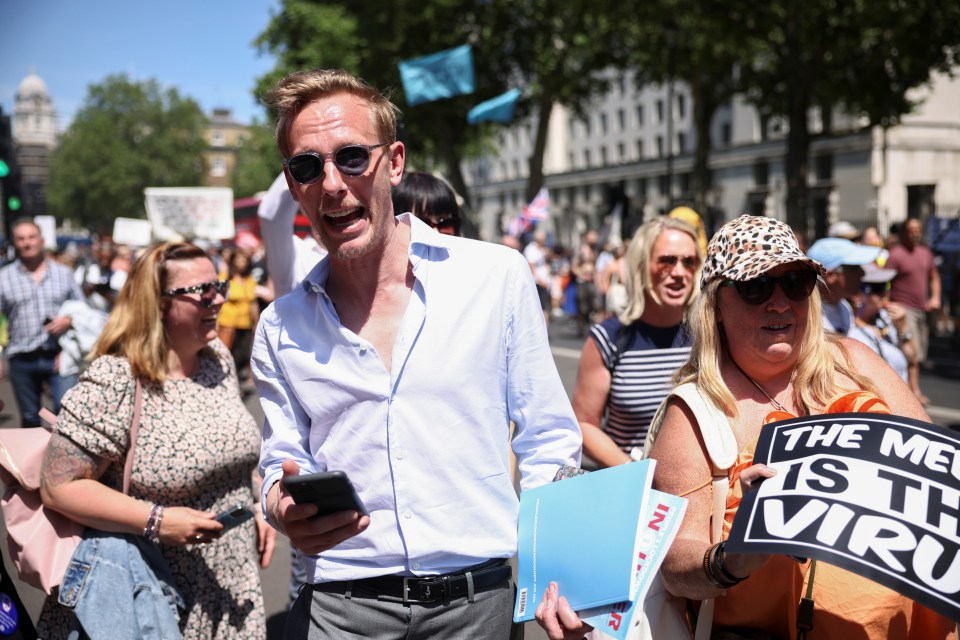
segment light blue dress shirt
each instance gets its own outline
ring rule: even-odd
[[[416,282],[393,348],[391,371],[387,372],[373,346],[342,325],[324,288],[329,274],[329,258],[325,256],[300,286],[268,307],[259,319],[251,363],[265,416],[261,462],[263,497],[280,477],[283,460],[295,459],[303,473],[339,469],[347,472],[372,517],[369,529],[317,557],[306,557],[306,569],[313,582],[348,580],[389,574],[428,575],[451,572],[492,558],[506,558],[515,555],[518,501],[511,476],[509,422],[517,423],[512,443],[524,489],[550,482],[561,464],[579,465],[583,439],[551,354],[542,312],[530,269],[520,253],[503,246],[440,234],[406,213],[397,222],[411,226],[409,256]]]

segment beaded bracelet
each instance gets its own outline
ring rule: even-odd
[[[152,505],[150,514],[143,535],[154,542],[159,542],[159,534],[160,526],[164,513],[164,507],[156,503]]]

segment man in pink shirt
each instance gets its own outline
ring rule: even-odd
[[[907,333],[912,334],[917,350],[917,360],[921,363],[926,360],[929,340],[929,327],[926,314],[939,310],[941,306],[941,283],[940,276],[930,249],[920,243],[922,232],[920,221],[916,219],[908,219],[901,226],[899,232],[900,242],[891,249],[885,268],[897,270],[897,275],[892,282],[890,300],[900,304],[906,308]],[[925,405],[928,401],[919,388],[919,374],[911,371],[909,376],[912,390]]]

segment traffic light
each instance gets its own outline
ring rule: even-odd
[[[15,217],[19,217],[22,206],[22,183],[20,170],[16,161],[14,141],[11,134],[10,117],[3,114],[0,108],[0,211],[3,217],[4,238],[9,238],[10,225]]]

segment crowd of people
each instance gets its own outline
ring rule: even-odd
[[[927,421],[918,373],[928,353],[928,314],[939,310],[944,287],[915,219],[901,224],[896,245],[842,224],[806,248],[782,221],[744,215],[723,225],[710,239],[700,216],[686,206],[646,222],[627,241],[588,230],[570,251],[552,245],[544,229],[535,229],[525,247],[511,238],[495,244],[461,238],[462,216],[456,193],[441,178],[406,168],[406,148],[397,138],[397,108],[375,88],[342,70],[312,70],[283,77],[265,98],[278,119],[275,139],[285,167],[260,204],[262,241],[241,234],[226,248],[170,241],[137,251],[105,244],[49,258],[35,223],[23,219],[12,226],[18,259],[0,270],[0,309],[9,320],[8,368],[24,426],[37,426],[42,393],[50,393],[59,418],[41,470],[43,503],[88,528],[74,561],[111,566],[83,577],[104,588],[79,588],[77,569],[47,598],[37,627],[41,638],[66,638],[110,629],[105,607],[134,617],[139,628],[171,629],[184,638],[264,638],[265,618],[258,569],[269,564],[278,531],[296,549],[285,638],[521,638],[523,627],[512,623],[515,593],[508,561],[516,552],[517,491],[548,483],[564,468],[609,467],[649,456],[657,461],[654,487],[689,500],[687,514],[660,574],[669,593],[694,603],[713,599],[713,637],[798,637],[799,604],[815,563],[776,555],[723,553],[739,499],[775,470],[752,462],[759,430],[771,420],[841,411],[878,410]],[[827,637],[956,639],[957,625],[901,595],[833,566],[818,571],[812,625]],[[283,480],[333,469],[349,475],[365,508],[328,514],[294,500]],[[717,470],[704,445],[703,426],[674,388],[689,385],[726,416],[737,441],[737,463]],[[585,341],[572,400],[564,391],[548,344],[549,323],[568,315]],[[552,583],[537,608],[536,618],[551,639],[580,639],[590,632]],[[243,403],[243,376],[254,379],[265,420],[260,430]],[[727,522],[712,522],[712,488],[718,474],[727,489]],[[218,513],[248,507],[256,516],[228,532]],[[291,233],[298,208],[310,221],[314,235],[304,240]],[[66,368],[69,333],[89,336],[74,348],[76,369]],[[86,326],[79,304],[100,315]],[[146,574],[150,588],[133,588]]]

